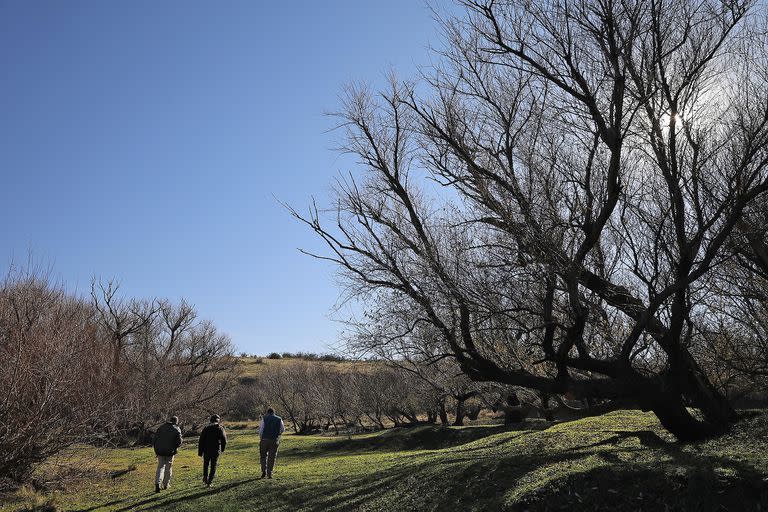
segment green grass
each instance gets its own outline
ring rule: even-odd
[[[768,415],[760,413],[745,418],[726,436],[699,444],[679,445],[663,431],[653,415],[632,411],[623,411],[551,426],[532,421],[525,429],[508,430],[498,426],[445,428],[421,427],[348,437],[284,436],[273,480],[259,480],[258,440],[253,430],[230,430],[230,446],[220,459],[220,468],[214,488],[205,489],[200,481],[200,461],[191,438],[176,457],[172,488],[157,495],[153,493],[154,458],[149,448],[108,450],[97,471],[102,477],[74,485],[54,497],[63,510],[208,510],[227,511],[252,510],[267,506],[276,511],[317,510],[697,510],[768,510],[768,450]],[[113,479],[108,473],[123,470],[133,465],[137,468]],[[22,502],[5,504],[0,510],[21,510]]]

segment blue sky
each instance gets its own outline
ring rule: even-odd
[[[36,262],[52,265],[56,276],[79,293],[87,292],[92,276],[118,279],[126,296],[186,298],[231,336],[241,350],[258,353],[288,350],[326,351],[342,328],[327,317],[338,295],[331,267],[297,253],[296,247],[319,248],[312,234],[291,219],[273,197],[302,208],[314,194],[320,203],[327,203],[333,177],[350,166],[331,149],[338,135],[326,133],[334,122],[322,113],[336,109],[341,86],[353,79],[381,85],[389,67],[408,77],[429,60],[428,44],[440,41],[430,10],[419,0],[358,1],[346,0],[284,2],[248,1],[0,1],[0,214],[4,224],[0,238],[0,265],[25,261],[30,249]]]

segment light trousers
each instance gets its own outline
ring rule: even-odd
[[[155,483],[163,488],[167,488],[170,482],[172,475],[172,467],[174,456],[170,455],[171,456],[157,456],[158,460]]]

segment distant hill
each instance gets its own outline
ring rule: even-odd
[[[241,378],[255,378],[262,371],[269,366],[280,365],[289,365],[298,362],[304,362],[320,364],[343,371],[348,371],[353,368],[360,370],[371,367],[373,365],[380,365],[385,363],[381,361],[360,361],[342,358],[336,356],[326,355],[318,355],[312,354],[308,355],[300,353],[296,354],[291,353],[287,356],[280,354],[280,357],[258,356],[251,355],[238,357],[238,366],[241,373]]]

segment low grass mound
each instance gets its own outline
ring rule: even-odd
[[[443,428],[429,426],[344,437],[286,435],[282,443],[274,480],[259,480],[258,437],[252,429],[230,430],[230,446],[222,456],[215,486],[208,490],[201,484],[200,465],[192,439],[182,449],[174,465],[172,489],[156,495],[153,491],[154,458],[149,448],[109,450],[103,458],[89,448],[81,448],[77,455],[102,472],[101,478],[72,485],[50,497],[63,510],[210,510],[225,511],[255,510],[266,506],[276,511],[379,510],[593,510],[768,510],[768,445],[768,414],[756,413],[744,418],[727,436],[701,443],[681,446],[662,430],[654,416],[637,411],[619,411],[608,415],[552,425],[533,423],[515,431],[498,426]],[[23,510],[24,503],[11,496],[1,510]]]
[[[548,422],[532,420],[513,426],[491,425],[484,425],[461,427],[450,427],[431,425],[422,425],[392,428],[369,435],[335,436],[335,441],[319,445],[319,450],[330,450],[346,452],[386,451],[433,450],[453,447],[490,436],[497,433],[526,430],[543,430],[549,426]]]

